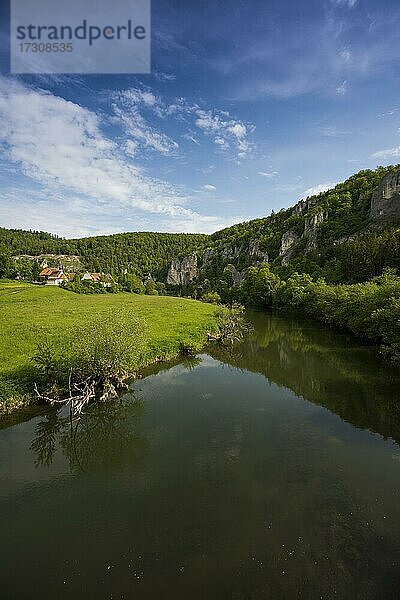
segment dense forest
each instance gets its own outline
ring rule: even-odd
[[[55,264],[59,255],[74,255],[80,258],[79,269],[110,273],[119,277],[126,271],[144,279],[149,272],[154,279],[166,283],[169,265],[173,259],[195,254],[197,268],[185,279],[185,285],[175,286],[175,292],[201,297],[204,293],[216,292],[224,299],[228,300],[235,296],[235,288],[240,287],[248,267],[268,263],[272,272],[285,280],[295,272],[310,274],[314,279],[323,277],[329,284],[361,282],[380,275],[385,267],[400,268],[400,200],[397,218],[378,222],[371,217],[371,199],[384,177],[400,170],[398,165],[361,171],[328,191],[306,198],[290,208],[281,210],[266,217],[234,225],[210,235],[151,233],[126,233],[77,239],[66,239],[42,232],[0,229],[0,276],[11,276],[16,273],[27,278],[33,262],[22,258],[16,265],[11,256],[53,254]]]
[[[200,234],[176,234],[145,232],[133,233],[126,233],[77,239],[65,239],[43,232],[28,231],[0,228],[0,263],[0,276],[6,276],[4,264],[7,260],[7,272],[11,267],[10,260],[12,256],[23,255],[35,256],[46,255],[74,255],[80,257],[82,270],[86,269],[91,271],[110,273],[119,275],[126,270],[142,277],[151,272],[159,279],[165,279],[169,263],[176,255],[187,254],[203,248],[206,244],[208,236]],[[57,258],[53,258],[54,266],[57,266]],[[26,261],[22,261],[18,266],[26,265]]]
[[[399,169],[399,165],[361,171],[329,190],[301,201],[294,206],[264,218],[238,224],[213,234],[209,245],[211,249],[201,267],[199,280],[212,282],[212,287],[224,296],[224,291],[232,285],[232,265],[243,275],[248,267],[258,263],[268,262],[273,272],[285,279],[295,272],[306,273],[316,277],[323,277],[331,283],[360,282],[381,274],[385,267],[400,268],[400,201],[398,208],[398,219],[376,223],[371,218],[371,198],[384,176]],[[284,241],[287,235],[292,245],[285,250]]]

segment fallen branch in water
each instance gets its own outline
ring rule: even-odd
[[[61,398],[40,393],[36,383],[34,385],[34,390],[37,398],[42,402],[50,404],[51,406],[60,405],[69,405],[71,416],[76,417],[80,415],[84,407],[97,397],[101,402],[109,399],[118,397],[118,390],[127,389],[128,385],[124,381],[130,376],[126,371],[122,370],[118,371],[112,378],[108,378],[101,380],[92,376],[87,377],[83,382],[72,382],[73,374],[72,370],[70,370],[68,382],[68,387],[69,395]]]
[[[89,402],[95,398],[96,394],[96,385],[94,380],[90,377],[81,383],[72,383],[72,372],[70,372],[69,379],[69,396],[64,398],[51,397],[40,393],[35,382],[34,389],[35,393],[38,399],[42,402],[48,403],[52,406],[57,405],[69,405],[71,417],[79,417],[83,409]]]

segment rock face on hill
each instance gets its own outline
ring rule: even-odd
[[[186,285],[198,276],[198,260],[196,254],[192,254],[181,259],[177,258],[173,260],[169,268],[167,278],[167,285]]]
[[[268,263],[269,261],[268,253],[264,251],[260,250],[260,245],[259,241],[254,239],[250,239],[248,249],[248,255],[250,258],[253,265],[258,265],[264,263]]]
[[[304,231],[303,236],[307,239],[307,243],[306,250],[312,250],[316,248],[316,245],[318,233],[318,227],[323,223],[325,219],[325,215],[323,211],[320,211],[306,217]]]
[[[231,273],[232,279],[232,283],[233,287],[241,287],[242,283],[243,283],[244,277],[243,273],[237,270],[235,266],[233,264],[229,264],[224,268],[224,273]]]
[[[193,254],[173,259],[169,267],[167,283],[172,286],[182,286],[186,288],[185,292],[202,294],[206,290],[215,290],[223,297],[225,290],[242,287],[248,267],[258,267],[264,263],[271,263],[271,269],[291,266],[302,269],[304,264],[319,273],[327,262],[339,272],[344,261],[342,245],[348,244],[365,235],[377,235],[400,222],[400,167],[378,167],[375,171],[363,170],[330,190],[298,201],[292,208],[284,209],[267,217],[235,225],[211,236],[207,244]]]
[[[221,275],[230,273],[233,287],[240,287],[244,278],[244,272],[248,266],[259,266],[264,263],[268,262],[268,253],[260,249],[260,244],[258,240],[250,239],[248,243],[244,247],[224,245],[218,249],[209,248],[205,250],[203,254],[198,256],[194,254],[187,256],[173,259],[169,268],[166,283],[172,286],[185,286],[199,277],[204,276],[208,269],[214,264],[218,264],[217,268],[221,270]],[[244,266],[239,267],[240,263]]]
[[[300,236],[292,231],[287,231],[282,235],[281,244],[279,255],[282,257],[282,265],[287,265],[299,240],[300,240]]]
[[[400,170],[396,170],[386,175],[382,180],[372,195],[371,204],[371,210],[370,215],[373,220],[400,220]]]

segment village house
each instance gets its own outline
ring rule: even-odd
[[[63,283],[68,281],[68,276],[64,273],[62,269],[57,268],[45,267],[40,273],[38,277],[44,280],[46,285],[60,285]]]
[[[87,272],[81,277],[81,281],[84,282],[89,281],[87,282],[97,283],[104,287],[111,287],[113,282],[112,276],[110,274],[98,273]]]

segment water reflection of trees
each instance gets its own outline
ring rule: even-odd
[[[53,410],[46,415],[43,420],[38,423],[35,430],[35,436],[31,444],[31,448],[34,452],[36,457],[35,462],[35,466],[48,466],[52,463],[57,447],[59,439],[66,425],[67,419],[60,416],[60,410]]]
[[[35,455],[35,465],[40,466],[48,466],[53,462],[56,452],[60,451],[67,458],[71,471],[76,472],[112,472],[123,469],[138,469],[146,456],[147,444],[146,438],[140,431],[140,420],[143,410],[143,405],[127,393],[122,399],[93,405],[87,409],[80,419],[71,421],[64,411],[54,410],[48,413],[37,425],[31,447]]]
[[[250,315],[254,326],[254,332],[232,352],[218,346],[210,347],[210,353],[213,357],[238,368],[260,373],[276,384],[290,388],[298,395],[327,408],[358,427],[364,427],[400,442],[400,379],[398,371],[380,359],[376,350],[353,337],[308,320],[302,320],[281,314],[255,313]]]

